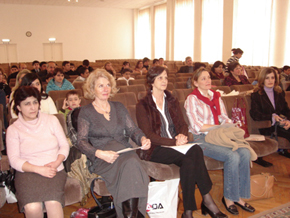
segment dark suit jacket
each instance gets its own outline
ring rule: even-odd
[[[258,91],[251,94],[251,105],[250,114],[253,119],[253,120],[258,121],[268,120],[272,121],[272,114],[275,113],[278,115],[282,114],[288,118],[286,119],[290,119],[290,110],[287,103],[285,99],[285,94],[284,92],[278,93],[274,91],[275,109],[274,108],[267,95],[263,89],[261,96]]]
[[[186,66],[188,65],[180,67],[179,71],[177,72],[180,73],[193,73],[193,66]]]

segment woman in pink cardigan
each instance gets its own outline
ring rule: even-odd
[[[15,181],[16,195],[20,211],[25,213],[26,218],[35,217],[43,217],[43,207],[45,207],[49,218],[63,218],[64,194],[64,188],[66,180],[66,173],[62,162],[66,159],[69,151],[69,146],[62,128],[58,120],[55,116],[43,113],[39,111],[41,97],[39,91],[33,87],[24,86],[17,89],[14,94],[14,98],[15,104],[13,109],[18,116],[18,120],[8,127],[6,140],[7,142],[7,153],[11,166],[16,170]]]

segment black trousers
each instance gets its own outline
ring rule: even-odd
[[[290,142],[290,129],[286,130],[282,127],[278,126],[277,129],[277,136],[285,138]],[[269,128],[259,129],[260,133],[260,134],[265,135],[271,135],[271,132],[272,134],[275,130],[275,126],[273,126]]]
[[[188,151],[185,155],[171,148],[167,148],[159,146],[155,148],[152,154],[150,161],[159,163],[168,164],[175,164],[180,167],[180,178],[181,186],[183,191],[183,195],[184,209],[187,210],[197,210],[195,198],[195,184],[197,184],[202,196],[206,194],[211,190],[212,184],[211,180],[204,162],[204,158],[202,149],[197,145],[193,145]]]

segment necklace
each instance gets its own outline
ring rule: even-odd
[[[93,100],[93,105],[98,108],[102,110],[105,114],[109,114],[109,111],[105,110],[104,108],[100,106],[94,101]]]

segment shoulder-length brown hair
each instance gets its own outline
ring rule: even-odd
[[[254,91],[258,91],[260,95],[264,89],[264,82],[268,74],[274,73],[275,81],[274,87],[274,91],[281,93],[282,91],[281,87],[279,85],[279,81],[276,73],[274,69],[275,68],[267,67],[261,70],[258,76],[258,82],[257,86]]]

